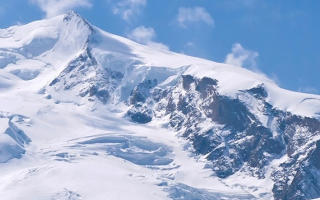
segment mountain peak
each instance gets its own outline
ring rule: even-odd
[[[73,10],[71,10],[67,11],[64,15],[63,13],[64,17],[65,15],[64,20],[68,20],[67,21],[71,19],[71,18],[75,18],[73,17],[84,19],[79,15],[81,14],[79,14]]]
[[[93,30],[93,28],[91,24],[84,18],[79,14],[76,12],[72,10],[69,11],[62,15],[63,16],[63,21],[69,23],[71,22],[76,23],[82,23],[86,25],[90,30]]]

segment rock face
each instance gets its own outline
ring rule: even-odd
[[[104,104],[108,103],[111,97],[109,93],[114,92],[117,85],[123,77],[122,73],[113,71],[99,67],[94,57],[92,57],[90,48],[86,48],[82,54],[78,57],[70,62],[66,68],[59,74],[59,76],[52,81],[47,89],[53,95],[59,95],[59,92],[69,92],[81,97],[87,97],[91,101],[96,99]]]
[[[273,172],[273,176],[275,183],[273,191],[277,199],[304,199],[319,198],[319,155],[319,141],[318,137],[320,130],[320,125],[319,121],[311,118],[304,118],[288,114],[287,114],[279,119],[279,130],[283,135],[287,150],[285,151],[289,159],[285,162],[280,164],[279,168]]]
[[[320,153],[320,140],[315,139],[320,133],[320,122],[316,119],[294,115],[274,108],[265,100],[268,95],[262,84],[245,91],[241,91],[236,99],[221,95],[217,92],[218,81],[207,77],[198,79],[190,75],[182,75],[177,85],[166,89],[160,89],[156,87],[157,80],[145,80],[132,91],[129,102],[137,114],[144,117],[132,120],[139,123],[145,123],[154,119],[168,117],[168,124],[191,142],[196,153],[205,156],[211,163],[211,168],[219,178],[225,178],[239,171],[244,172],[261,179],[266,178],[268,168],[272,166],[271,178],[274,182],[273,190],[275,199],[307,199],[320,197],[319,167]],[[283,157],[289,158],[277,166],[270,165],[273,161]],[[254,102],[259,111],[246,103],[248,99]],[[267,124],[259,120],[260,115],[268,117]]]
[[[272,132],[260,122],[250,110],[246,107],[245,103],[238,99],[232,99],[223,95],[219,95],[216,89],[218,85],[217,81],[206,77],[198,80],[190,76],[183,76],[180,83],[184,91],[179,92],[180,84],[168,91],[161,91],[166,94],[156,105],[156,112],[160,112],[163,108],[170,119],[169,123],[171,127],[182,133],[182,135],[190,140],[196,152],[203,155],[212,162],[212,168],[218,177],[224,178],[229,176],[240,170],[247,170],[255,176],[263,178],[265,174],[264,167],[273,159],[278,157],[285,148],[280,136],[274,137]]]

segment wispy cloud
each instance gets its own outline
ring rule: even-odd
[[[201,7],[196,7],[188,8],[186,7],[182,7],[178,9],[177,21],[181,27],[186,27],[191,24],[201,22],[206,24],[210,26],[214,26],[214,20],[211,15],[207,12],[205,8]]]
[[[154,29],[150,27],[139,26],[132,30],[128,35],[129,38],[139,43],[147,45],[158,49],[166,50],[170,49],[165,45],[161,43],[155,42],[154,41],[155,37],[156,39],[156,33]]]
[[[128,21],[130,21],[134,16],[139,14],[144,7],[146,6],[147,2],[147,0],[117,0],[115,4],[114,5],[112,10],[114,14],[119,15],[121,16],[123,20]],[[114,2],[114,0],[109,0],[109,2]]]
[[[58,15],[64,13],[69,10],[79,7],[91,7],[92,5],[89,0],[30,0],[31,2],[32,3],[40,7],[41,10],[46,13],[46,17],[50,17]]]
[[[153,28],[149,27],[140,26],[138,27],[137,27],[133,30],[131,32],[128,36],[130,38],[136,41],[137,42],[142,43],[146,43],[153,40],[155,38],[156,34]]]
[[[258,52],[253,51],[243,48],[241,44],[237,43],[235,43],[232,48],[232,51],[228,54],[227,55],[225,59],[225,63],[233,65],[245,67],[253,70],[257,70],[257,65],[256,60],[259,55]]]

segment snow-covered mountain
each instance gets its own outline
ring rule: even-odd
[[[320,197],[320,96],[289,91],[279,88],[274,82],[263,75],[252,72],[240,67],[223,64],[162,50],[158,50],[103,31],[93,26],[73,12],[53,18],[0,30],[0,197],[5,200],[32,199],[56,200],[101,199],[171,199],[175,200],[252,199],[311,199]]]

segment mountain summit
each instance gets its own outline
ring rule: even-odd
[[[2,199],[98,199],[197,199],[201,200],[224,199],[283,199],[294,200],[320,198],[320,96],[289,91],[281,88],[265,76],[242,68],[145,46],[106,32],[90,24],[76,13],[71,12],[52,18],[0,30],[0,193]]]

